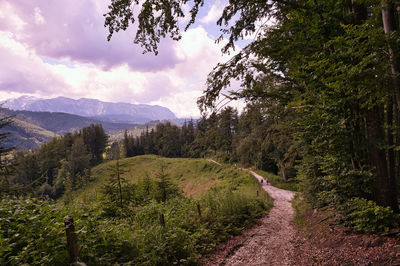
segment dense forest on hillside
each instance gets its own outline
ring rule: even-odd
[[[55,137],[49,142],[43,145],[35,151],[18,151],[14,153],[13,158],[6,166],[8,174],[2,176],[0,194],[5,194],[41,196],[46,195],[54,198],[58,198],[63,194],[65,190],[71,190],[76,189],[89,181],[90,177],[90,168],[98,164],[103,161],[103,154],[107,146],[108,136],[104,131],[101,125],[93,124],[74,133],[69,133],[61,137]]]

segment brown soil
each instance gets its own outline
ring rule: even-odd
[[[290,202],[294,195],[294,192],[279,189],[264,183],[262,188],[267,191],[274,200],[274,206],[270,211],[269,215],[259,220],[258,224],[252,228],[246,231],[241,235],[232,238],[222,245],[218,247],[215,253],[210,256],[207,260],[202,263],[205,265],[293,265],[294,246],[292,240],[294,238],[295,232],[292,224],[294,213]],[[262,177],[252,171],[248,171],[260,181]]]
[[[296,246],[294,254],[298,265],[400,265],[400,236],[398,231],[394,231],[381,234],[357,234],[342,226],[335,224],[335,219],[329,211],[316,211],[309,208],[304,217],[303,224],[298,226],[299,231],[295,240]]]

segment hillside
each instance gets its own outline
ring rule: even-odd
[[[54,265],[64,264],[69,259],[65,247],[65,237],[63,220],[66,214],[74,218],[79,248],[79,260],[89,265],[108,265],[112,264],[139,265],[197,265],[201,257],[213,251],[218,243],[241,232],[267,213],[272,206],[272,199],[261,190],[257,181],[249,174],[231,166],[220,166],[202,159],[171,159],[154,156],[140,156],[119,161],[121,177],[121,190],[114,186],[116,183],[110,181],[110,177],[115,177],[116,161],[107,162],[97,166],[91,171],[91,181],[76,191],[67,190],[64,196],[55,205],[43,200],[12,199],[0,201],[0,216],[8,212],[13,213],[13,220],[1,227],[0,232],[5,236],[19,234],[21,238],[6,237],[0,247],[0,251],[3,255],[0,259],[0,264],[7,262],[18,264],[28,263]],[[30,219],[30,228],[11,225],[25,219]],[[39,251],[41,256],[33,257],[29,255]],[[118,191],[121,191],[121,203],[119,200]],[[22,243],[34,243],[28,247]],[[20,245],[13,244],[18,240]]]
[[[59,134],[52,132],[30,123],[13,118],[13,123],[9,126],[4,128],[4,131],[9,132],[10,134],[5,141],[4,144],[5,147],[13,147],[17,149],[31,149],[40,146],[40,145],[49,141],[54,137]]]
[[[59,135],[64,135],[65,133],[77,131],[92,124],[101,124],[105,131],[109,134],[111,134],[133,126],[132,124],[116,123],[104,122],[80,116],[63,113],[40,112],[24,111],[15,111],[3,108],[0,108],[0,116],[8,116],[13,118],[14,123],[9,127],[3,129],[4,131],[12,133],[7,141],[6,145],[15,147],[18,149],[29,149],[37,147],[48,141],[53,137]]]
[[[141,104],[117,103],[99,101],[95,99],[83,98],[76,100],[64,97],[60,97],[49,99],[44,99],[27,96],[23,96],[18,98],[6,100],[3,104],[3,106],[13,110],[23,110],[39,112],[59,112],[88,117],[105,122],[120,123],[131,123],[145,122],[153,120],[174,119],[177,117],[169,109],[161,106]]]
[[[52,132],[59,134],[64,134],[68,132],[72,132],[78,130],[91,124],[101,124],[106,132],[110,132],[117,131],[122,129],[127,128],[132,126],[132,124],[122,123],[114,123],[104,122],[76,115],[72,115],[67,113],[53,112],[44,112],[22,111],[15,111],[3,108],[0,108],[0,115],[10,116],[16,119],[30,123],[43,128]]]
[[[18,149],[31,149],[37,147],[49,141],[52,137],[79,130],[92,124],[101,124],[108,135],[109,133],[111,142],[122,139],[124,135],[125,129],[127,129],[129,134],[136,136],[140,136],[141,133],[147,129],[151,130],[155,128],[157,124],[162,123],[169,122],[174,125],[179,126],[179,124],[171,120],[158,120],[152,121],[142,124],[116,123],[102,121],[76,115],[66,114],[68,113],[50,112],[16,111],[4,108],[0,108],[0,116],[8,116],[13,117],[14,123],[3,130],[12,133],[7,140],[6,147],[15,147]]]
[[[221,188],[229,190],[240,190],[253,195],[258,188],[258,184],[252,176],[234,167],[228,166],[220,166],[203,159],[173,158],[168,158],[151,155],[144,155],[123,159],[119,161],[123,174],[121,175],[127,182],[136,183],[144,178],[148,175],[152,178],[155,178],[156,174],[160,169],[162,164],[165,168],[165,172],[171,179],[175,183],[184,191],[185,195],[189,196],[200,197],[203,193],[211,188]],[[106,182],[110,174],[109,167],[115,165],[115,161],[110,161],[97,166],[92,169],[92,175],[95,179],[92,184],[78,193],[78,198],[87,197],[91,197],[95,191],[99,191]]]
[[[180,127],[181,125],[178,123],[174,121],[169,120],[165,120],[159,121],[161,120],[157,120],[155,121],[151,121],[144,124],[140,124],[138,125],[132,126],[126,129],[128,134],[133,136],[136,137],[140,136],[142,132],[144,132],[147,130],[151,131],[151,130],[156,128],[157,124],[161,123],[165,123],[169,122],[173,125]],[[112,142],[120,140],[124,138],[125,130],[125,129],[110,133],[110,141]]]

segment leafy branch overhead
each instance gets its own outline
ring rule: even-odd
[[[181,37],[181,32],[186,30],[195,23],[200,8],[204,6],[204,0],[178,0],[166,1],[148,0],[144,1],[130,0],[111,0],[108,13],[104,14],[105,18],[105,25],[109,30],[108,40],[110,40],[114,33],[123,30],[127,30],[132,23],[138,22],[136,35],[134,41],[135,43],[139,44],[144,48],[144,52],[153,52],[157,54],[157,49],[161,39],[168,36],[174,40],[179,40]],[[256,1],[236,0],[229,3],[224,9],[222,14],[217,23],[221,28],[221,35],[217,41],[221,41],[224,35],[229,35],[229,41],[222,50],[226,52],[234,48],[235,42],[250,34],[254,33],[257,29],[256,22],[276,14],[276,5],[298,5],[294,3],[290,3],[283,1],[273,1],[269,2],[261,1]],[[185,26],[182,22],[183,17],[190,17]],[[232,24],[231,22],[239,14],[239,19]]]
[[[161,39],[169,35],[173,40],[179,40],[181,37],[181,32],[179,20],[185,16],[184,6],[188,4],[189,0],[168,1],[146,0],[140,5],[141,11],[135,14],[135,8],[139,8],[140,1],[136,0],[112,0],[109,6],[109,12],[105,14],[105,25],[109,30],[108,40],[110,40],[114,33],[123,30],[127,30],[130,25],[138,21],[138,29],[135,37],[134,42],[142,45],[144,52],[151,52],[158,53],[157,47]],[[187,28],[194,22],[200,6],[205,2],[201,0],[194,0],[190,13],[191,18],[186,27]]]

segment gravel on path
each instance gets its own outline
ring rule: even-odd
[[[203,263],[206,265],[291,265],[296,264],[293,260],[294,249],[293,240],[295,236],[295,230],[292,223],[294,215],[294,212],[290,202],[293,198],[294,192],[276,188],[263,182],[262,187],[274,200],[274,205],[267,216],[259,220],[259,223],[252,228],[246,231],[241,235],[232,238],[225,243],[218,247],[216,251]],[[254,177],[258,179],[260,183],[263,177],[252,171],[248,170]]]

